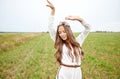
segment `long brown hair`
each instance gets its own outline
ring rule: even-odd
[[[63,62],[61,62],[62,56],[62,52],[63,44],[65,44],[66,45],[68,49],[68,53],[69,55],[72,59],[73,61],[73,56],[70,51],[72,50],[71,47],[71,45],[74,51],[74,55],[77,63],[78,61],[79,56],[80,58],[80,53],[83,57],[84,56],[84,52],[83,52],[81,47],[80,46],[80,45],[76,40],[70,27],[70,25],[65,22],[61,22],[58,26],[57,29],[55,42],[54,47],[55,45],[56,51],[55,56],[58,62],[61,63]],[[60,36],[59,37],[59,33],[58,30],[60,26],[63,26],[67,35],[67,39],[66,40],[62,40]]]

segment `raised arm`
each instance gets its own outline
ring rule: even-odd
[[[56,33],[56,31],[54,27],[54,21],[55,9],[54,5],[48,0],[47,0],[48,4],[49,5],[45,5],[51,9],[51,13],[49,17],[49,20],[48,27],[50,35],[53,40],[54,41],[55,41]]]
[[[78,41],[81,47],[85,39],[88,35],[90,31],[90,25],[87,23],[81,18],[77,16],[69,16],[65,18],[67,19],[65,20],[77,20],[78,21],[84,26],[85,30],[82,31],[80,35],[75,39]]]

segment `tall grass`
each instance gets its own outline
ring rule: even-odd
[[[38,36],[32,39],[27,41],[19,46],[12,50],[6,51],[6,52],[1,54],[0,57],[0,79],[55,79],[55,76],[57,72],[58,67],[59,67],[54,57],[54,51],[55,53],[54,44],[52,40],[51,41],[49,34],[47,33],[45,33],[40,36]],[[90,33],[90,34],[85,41],[83,45],[83,47],[85,54],[85,59],[82,63],[81,67],[82,69],[83,79],[120,79],[120,61],[119,63],[120,57],[120,37],[120,33]],[[76,35],[78,35],[77,33]]]

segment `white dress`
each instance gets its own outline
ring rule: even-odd
[[[68,67],[61,65],[58,70],[56,77],[56,79],[82,79],[82,76],[81,67],[74,68]],[[72,57],[68,56],[68,49],[64,43],[62,50],[62,58],[61,62],[68,65],[81,65],[81,58],[79,58],[78,62],[78,64],[75,60],[74,58],[73,63],[71,58]],[[85,22],[80,23],[84,26],[85,30],[79,35],[78,36],[76,39],[79,44],[80,42],[81,47],[85,39],[89,33],[90,32],[90,28],[89,24],[88,24]],[[49,25],[48,26],[50,35],[53,40],[54,41],[55,41],[56,31],[54,25],[53,27],[54,23],[53,25],[54,20],[54,16],[50,16],[49,19]],[[71,52],[73,55],[73,50]]]

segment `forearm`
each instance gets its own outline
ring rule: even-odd
[[[87,22],[83,20],[81,23],[84,27],[85,29],[90,31],[90,26]]]
[[[76,38],[77,40],[80,44],[82,46],[83,43],[86,38],[90,32],[90,25],[86,22],[83,20],[78,21],[83,25],[85,29],[81,32],[79,36]]]
[[[80,22],[84,27],[85,29],[90,30],[90,25],[83,19],[78,17],[76,20]]]
[[[50,7],[51,11],[51,14],[50,14],[48,27],[51,38],[55,41],[55,38],[56,34],[55,30],[53,26],[54,21],[55,9],[54,5],[48,0],[47,0],[48,4],[48,5],[45,6]]]
[[[54,42],[55,41],[56,31],[54,27],[54,17],[55,16],[51,15],[50,14],[48,26],[50,37],[51,35],[51,40],[52,38]]]

